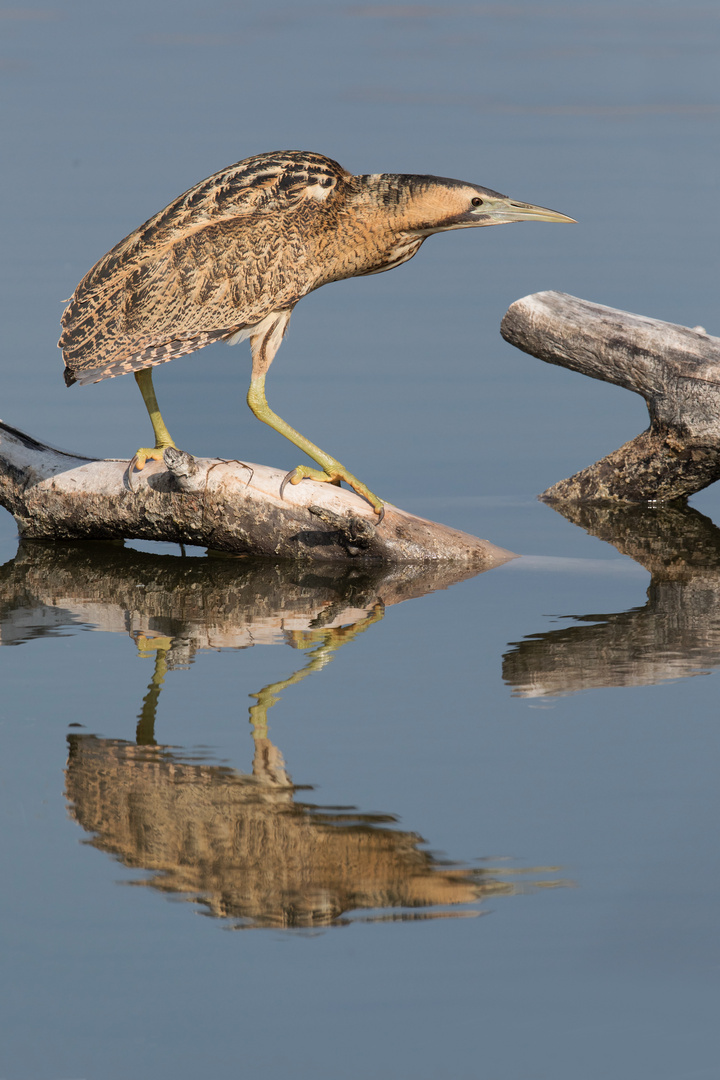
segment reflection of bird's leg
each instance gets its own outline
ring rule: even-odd
[[[152,679],[148,687],[148,691],[143,701],[141,712],[138,716],[138,723],[136,731],[136,744],[141,745],[157,745],[154,732],[156,714],[159,697],[167,671],[167,654],[172,644],[172,639],[168,637],[162,637],[149,639],[144,636],[137,637],[136,642],[141,656],[148,657],[155,650],[155,667]]]
[[[365,631],[372,625],[384,618],[385,606],[382,600],[378,598],[370,611],[361,619],[354,623],[334,628],[290,631],[290,641],[293,647],[303,649],[319,642],[320,647],[316,649],[310,654],[314,661],[314,666],[309,670],[318,670],[331,660],[335,651]]]
[[[315,644],[314,649],[310,652],[303,667],[287,678],[270,684],[257,693],[248,696],[257,699],[257,704],[250,707],[250,722],[253,728],[253,737],[263,739],[267,738],[267,712],[278,702],[281,691],[300,682],[310,674],[322,670],[334,657],[335,651],[384,617],[385,607],[382,600],[378,600],[367,615],[351,625],[339,627],[290,632],[290,643],[293,647],[303,649]]]
[[[257,693],[248,695],[258,701],[249,710],[255,749],[253,764],[253,775],[270,783],[285,786],[292,786],[292,782],[286,770],[282,752],[269,740],[267,732],[268,726],[267,713],[278,701],[282,691],[299,682],[311,673],[320,670],[330,661],[337,646],[333,647],[328,644],[328,639],[335,631],[320,631],[320,644],[311,652],[305,665],[288,678],[269,684]]]
[[[298,466],[288,474],[281,487],[281,496],[287,481],[294,485],[306,478],[338,484],[343,480],[358,494],[367,500],[382,520],[384,510],[382,501],[335,459],[327,454],[297,431],[270,409],[265,396],[265,377],[268,369],[280,344],[290,316],[290,311],[279,313],[273,322],[269,318],[258,325],[258,332],[250,337],[253,360],[251,383],[246,400],[256,417],[286,437],[322,467],[322,472],[304,465]]]
[[[256,741],[267,737],[267,711],[277,703],[282,691],[301,681],[309,674],[322,668],[331,659],[331,655],[319,657],[315,654],[328,651],[323,643],[311,653],[307,663],[300,669],[287,678],[267,685],[258,692],[248,696],[256,699],[257,703],[249,708],[250,720],[253,730],[253,737]]]
[[[169,433],[160,412],[153,385],[151,368],[146,368],[134,373],[150,418],[155,436],[155,448],[139,448],[130,464],[130,475],[135,467],[141,471],[148,459],[162,460],[165,448],[176,446]]]

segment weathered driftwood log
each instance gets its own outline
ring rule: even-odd
[[[542,292],[522,298],[511,305],[503,320],[500,332],[508,342],[540,359],[634,391],[646,400],[650,416],[650,428],[597,463],[547,489],[540,497],[547,501],[571,501],[608,500],[637,503],[685,498],[720,478],[720,339],[711,337],[699,328],[695,330],[587,302],[559,292]]]
[[[508,560],[513,554],[465,533],[419,518],[388,504],[381,524],[371,507],[351,491],[309,481],[286,488],[283,500],[279,495],[283,472],[263,466],[215,459],[196,459],[177,449],[166,450],[164,463],[149,462],[129,489],[127,461],[89,459],[53,449],[0,422],[0,504],[14,515],[21,535],[26,538],[72,540],[135,538],[203,546],[216,551],[299,560],[406,563],[443,560],[462,563],[483,571]]]
[[[513,688],[513,695],[523,697],[557,696],[600,687],[652,685],[675,679],[696,676],[720,666],[720,531],[709,519],[692,508],[677,504],[653,506],[603,505],[564,503],[554,506],[565,517],[639,563],[652,574],[645,603],[620,612],[567,615],[569,625],[530,635],[512,646],[503,658],[503,677]]]

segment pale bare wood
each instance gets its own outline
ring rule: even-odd
[[[392,563],[455,562],[483,571],[514,557],[512,553],[455,529],[422,519],[388,504],[380,525],[372,508],[355,493],[331,485],[306,481],[286,488],[283,500],[279,495],[283,472],[265,466],[217,459],[197,459],[173,448],[166,450],[164,463],[149,462],[135,478],[133,491],[128,485],[127,460],[94,460],[56,450],[0,422],[0,504],[13,514],[23,538],[72,540],[132,538],[203,546],[216,551],[298,560]]]
[[[600,461],[547,489],[541,496],[546,501],[617,501],[635,503],[683,499],[720,478],[720,339],[709,336],[700,328],[692,329],[592,303],[563,293],[549,291],[530,295],[513,303],[504,317],[500,332],[508,342],[540,359],[625,388],[642,395],[648,405],[650,428]]]

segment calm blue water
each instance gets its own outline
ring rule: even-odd
[[[398,273],[336,284],[303,300],[267,382],[271,405],[393,503],[490,539],[524,556],[492,572],[408,600],[387,580],[221,563],[176,548],[18,545],[13,518],[0,510],[0,808],[2,867],[0,1075],[4,1080],[97,1080],[249,1076],[314,1078],[682,1080],[717,1076],[718,720],[720,499],[714,486],[692,500],[693,511],[614,521],[610,544],[535,501],[535,494],[630,439],[647,424],[644,403],[626,392],[543,364],[505,345],[497,329],[509,303],[547,287],[717,333],[718,12],[704,4],[286,5],[135,1],[117,7],[75,2],[0,9],[4,213],[2,419],[56,445],[96,456],[129,456],[149,435],[133,379],[65,390],[56,343],[63,300],[98,256],[182,190],[232,161],[276,147],[319,149],[355,172],[402,171],[457,176],[572,215],[579,226],[536,225],[435,237]],[[215,347],[157,370],[157,391],[175,440],[194,453],[233,456],[291,468],[298,452],[252,418],[244,403],[250,364],[247,347]],[[655,536],[656,561],[645,561],[634,540]]]

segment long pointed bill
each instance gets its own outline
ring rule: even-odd
[[[576,223],[575,219],[549,209],[513,200],[505,197],[484,195],[482,199],[482,204],[465,215],[464,220],[469,225],[491,225],[521,221],[540,221],[564,223]]]

